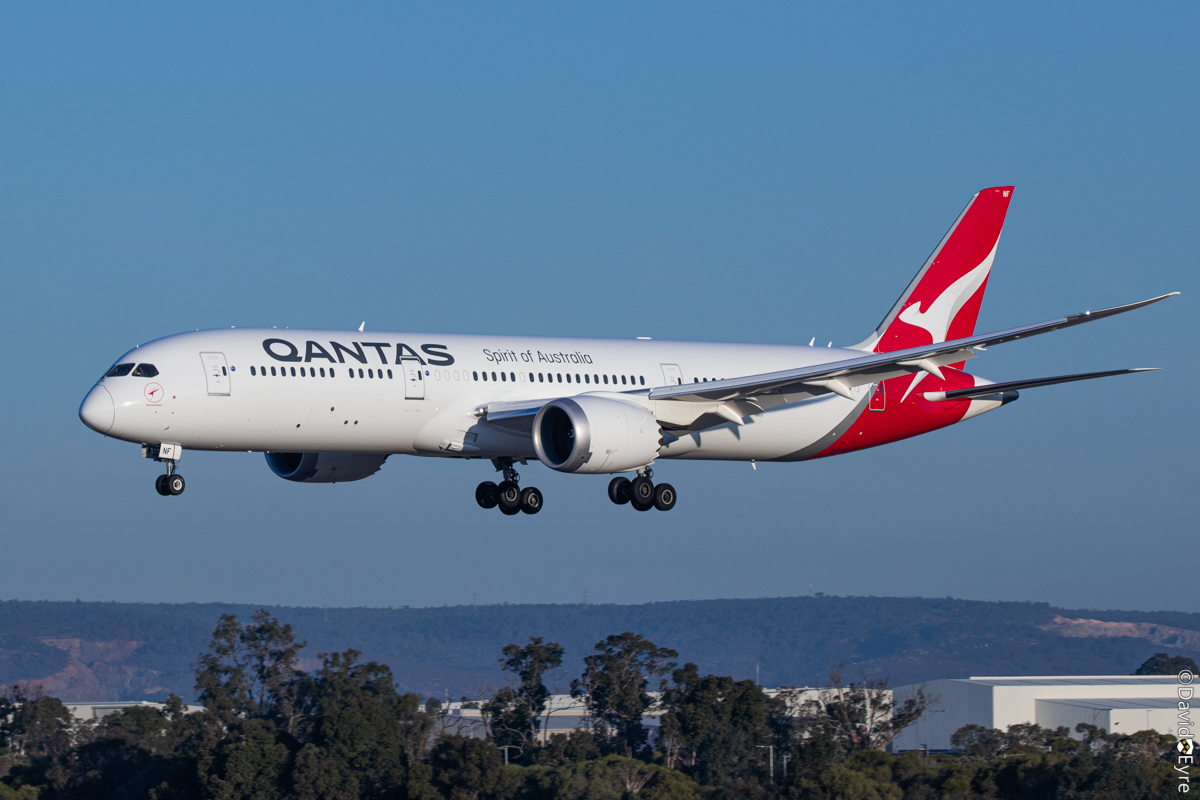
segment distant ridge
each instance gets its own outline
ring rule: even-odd
[[[1200,614],[1060,609],[1045,603],[971,601],[950,598],[814,597],[676,601],[633,605],[498,605],[427,608],[316,608],[264,606],[308,641],[303,668],[316,667],[316,654],[352,648],[391,666],[402,689],[438,696],[468,696],[504,683],[497,664],[502,646],[536,635],[561,642],[567,649],[563,685],[578,673],[582,656],[605,635],[631,630],[680,652],[680,661],[694,661],[705,671],[753,679],[757,665],[764,685],[811,685],[824,683],[829,666],[845,662],[850,680],[863,673],[890,676],[894,684],[973,675],[1028,674],[1129,674],[1153,652],[1166,650],[1200,659]],[[160,699],[173,692],[189,700],[193,696],[192,669],[222,612],[246,618],[261,606],[225,604],[147,604],[0,600],[0,685],[28,680],[67,700]]]

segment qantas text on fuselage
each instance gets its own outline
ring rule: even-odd
[[[984,334],[974,332],[1013,187],[993,187],[975,194],[875,331],[863,341],[849,347],[740,344],[400,333],[225,329],[181,333],[144,344],[119,358],[84,398],[79,415],[90,428],[108,436],[142,445],[142,454],[166,464],[155,485],[160,495],[180,494],[185,483],[175,468],[183,450],[264,451],[270,469],[281,478],[312,484],[366,479],[392,455],[488,460],[502,476],[476,486],[476,502],[507,514],[538,513],[544,501],[539,490],[521,486],[516,466],[534,460],[566,474],[610,474],[609,499],[642,510],[670,510],[677,500],[673,485],[653,481],[653,465],[676,459],[763,461],[801,461],[856,451],[932,431],[1001,407],[1016,398],[1019,389],[1140,371],[1129,369],[995,383],[967,372],[964,364],[987,347],[1102,319],[1166,299],[1171,295]]]

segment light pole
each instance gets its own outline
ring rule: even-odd
[[[509,763],[509,758],[508,753],[509,749],[521,749],[520,747],[512,745],[504,745],[499,747],[504,751],[504,764],[507,766]]]
[[[774,783],[773,772],[773,752],[774,748],[772,744],[765,746],[756,746],[757,749],[769,749],[769,774],[771,783]]]
[[[787,764],[791,757],[791,753],[785,753],[781,755],[782,765],[782,777],[786,785],[787,773]]]
[[[945,709],[940,709],[926,712],[925,721],[926,733],[924,745],[924,754],[927,758],[929,754],[929,746],[928,742],[929,736],[929,717],[937,713],[944,713]]]

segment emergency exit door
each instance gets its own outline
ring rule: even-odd
[[[201,352],[200,356],[205,370],[208,396],[230,396],[230,379],[227,362],[223,353],[217,352]]]
[[[665,385],[678,385],[682,384],[682,372],[678,364],[661,364]]]
[[[425,399],[425,386],[423,365],[416,361],[404,361],[402,367],[405,383],[405,399]]]

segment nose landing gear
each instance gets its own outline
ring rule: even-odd
[[[486,510],[498,506],[503,514],[510,516],[523,512],[527,514],[537,514],[543,507],[543,498],[541,492],[534,487],[528,487],[523,490],[519,488],[519,477],[513,465],[513,460],[506,458],[492,460],[498,471],[502,471],[504,480],[498,485],[490,481],[481,482],[477,487],[475,495],[478,505]]]
[[[175,470],[175,465],[181,453],[181,448],[177,445],[162,444],[164,445],[144,445],[142,451],[143,457],[152,459],[166,464],[167,474],[157,476],[155,483],[155,489],[161,496],[178,496],[184,492],[186,484],[183,478]]]
[[[644,467],[633,481],[621,476],[613,478],[608,487],[608,497],[614,503],[620,505],[628,503],[637,511],[647,511],[653,508],[663,511],[669,511],[675,506],[677,498],[676,491],[672,485],[665,483],[655,485],[652,481],[652,470]]]

